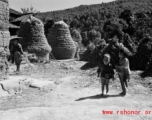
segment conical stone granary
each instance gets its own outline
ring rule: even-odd
[[[74,42],[72,38],[70,33],[69,26],[65,23],[63,21],[59,21],[55,23],[49,32],[47,36],[48,41],[49,43],[52,47],[52,52],[56,59],[73,59],[76,53],[76,47]]]
[[[50,45],[49,45],[44,33],[44,26],[42,22],[38,19],[32,16],[30,16],[30,17],[22,21],[21,24],[20,29],[18,35],[20,37],[22,37],[21,43],[23,47],[23,50],[28,52],[31,53],[35,53],[39,60],[40,60],[44,61],[49,60],[49,55],[51,51],[52,50]]]

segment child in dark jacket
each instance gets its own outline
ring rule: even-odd
[[[112,65],[110,64],[110,60],[111,58],[109,54],[105,54],[102,62],[97,71],[98,75],[98,77],[101,77],[102,90],[102,94],[100,95],[104,95],[104,86],[106,86],[106,95],[109,91],[109,80],[113,78],[114,81],[114,71]]]

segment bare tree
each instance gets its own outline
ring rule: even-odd
[[[22,12],[25,13],[38,13],[40,12],[35,9],[34,8],[32,5],[30,8],[21,8]]]

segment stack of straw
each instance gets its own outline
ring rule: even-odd
[[[21,24],[18,36],[22,37],[21,41],[20,41],[22,45],[24,50],[30,53],[35,53],[39,60],[44,61],[50,60],[49,59],[49,55],[52,49],[51,49],[50,45],[49,45],[44,33],[44,26],[42,22],[38,19],[32,16],[30,16],[30,17],[22,21]]]
[[[49,32],[47,36],[48,41],[49,43],[52,47],[52,52],[55,58],[58,59],[73,59],[76,53],[76,47],[74,42],[70,34],[69,27],[67,24],[62,21],[58,21],[60,22],[56,22],[53,26],[51,30]]]

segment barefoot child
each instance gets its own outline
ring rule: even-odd
[[[128,86],[127,79],[129,83],[130,78],[130,75],[131,73],[129,65],[129,61],[126,56],[125,52],[122,50],[120,50],[119,53],[119,64],[115,66],[118,73],[120,79],[121,85],[123,92],[120,94],[126,94],[126,89]]]
[[[109,81],[112,77],[114,81],[114,71],[111,64],[110,63],[110,55],[109,54],[105,54],[102,62],[97,71],[98,75],[98,77],[101,77],[102,89],[102,95],[104,95],[104,86],[106,86],[106,95],[109,91]]]

